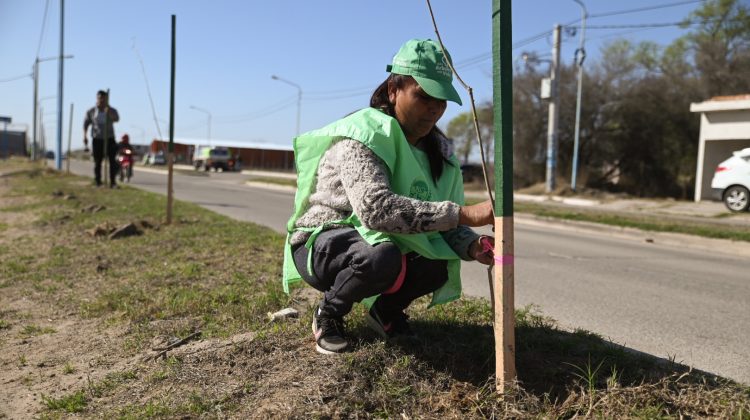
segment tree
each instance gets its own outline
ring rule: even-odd
[[[691,75],[681,60],[679,46],[665,50],[650,42],[635,44],[621,40],[607,45],[603,52],[603,61],[590,75],[596,80],[590,90],[600,90],[600,101],[594,112],[596,117],[584,124],[593,124],[591,141],[585,145],[586,153],[582,153],[582,165],[589,173],[588,186],[620,190],[641,196],[671,196],[687,198],[693,175],[698,128],[697,121],[689,110],[689,104],[700,98],[694,89],[684,89],[692,84]]]
[[[474,123],[474,118],[472,112],[464,112],[455,117],[449,122],[446,134],[453,139],[456,147],[456,154],[460,159],[463,164],[468,163],[470,158],[475,150],[474,146],[477,142],[476,129]],[[494,118],[492,104],[487,102],[477,105],[477,119],[486,157],[490,160],[494,144],[494,129],[493,124]]]
[[[692,23],[697,22],[698,26],[677,42],[683,42],[692,54],[692,60],[700,76],[702,94],[706,98],[718,95],[732,95],[750,92],[750,31],[750,7],[739,0],[714,0],[706,2],[687,17],[682,26],[687,27]]]
[[[469,112],[464,112],[455,117],[449,122],[446,135],[450,138],[453,139],[455,147],[455,152],[457,156],[463,164],[468,163],[474,142],[475,130],[473,122],[473,115]]]

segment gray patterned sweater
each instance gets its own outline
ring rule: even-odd
[[[344,138],[332,145],[320,160],[314,192],[310,195],[308,208],[296,222],[296,227],[317,227],[327,222],[346,218],[355,211],[364,227],[386,233],[418,233],[438,230],[457,255],[464,260],[471,260],[468,251],[470,244],[480,236],[467,226],[458,225],[460,205],[450,202],[426,202],[395,194],[391,189],[386,166],[374,152],[358,141]],[[291,246],[303,243],[308,239],[309,233],[297,231],[290,238]],[[442,137],[441,150],[444,156],[449,157],[452,153],[452,142]]]

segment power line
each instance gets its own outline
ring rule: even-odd
[[[310,97],[309,94],[302,98],[307,101],[320,101],[335,100],[354,97],[362,96],[371,94],[375,89],[370,87],[366,89],[361,89],[358,91],[353,91],[347,94],[333,95],[322,95]]]
[[[687,4],[700,3],[707,1],[705,0],[690,0],[688,1],[684,1],[672,3],[640,8],[609,12],[589,15],[588,18],[592,18],[612,16],[639,12],[679,6]]]
[[[0,79],[0,83],[10,82],[13,81],[28,77],[32,77],[33,75],[32,73],[28,73],[28,74],[21,75],[5,79]]]
[[[674,26],[678,26],[685,23],[683,22],[674,22],[670,23],[662,23],[640,24],[634,24],[612,25],[587,25],[586,29],[615,29],[638,28],[653,28]]]
[[[488,52],[475,56],[456,62],[455,68],[459,69],[466,68],[485,61],[492,57],[492,53]],[[518,41],[512,45],[512,49],[517,49],[524,46],[545,38],[549,36],[552,32],[552,30],[549,30],[536,34],[524,39]]]
[[[297,95],[293,95],[266,108],[241,115],[219,118],[219,123],[229,124],[246,122],[249,121],[267,116],[293,105],[297,103]]]
[[[45,30],[47,14],[48,10],[49,2],[49,0],[46,0],[41,31],[37,49],[36,56],[38,59],[40,51],[44,34]]]
[[[592,39],[600,39],[616,37],[626,35],[633,33],[640,32],[653,29],[657,29],[655,28],[639,28],[637,29],[633,29],[631,30],[612,33],[596,36],[587,36],[587,39],[591,40]]]
[[[364,89],[372,89],[372,85],[367,85],[365,86],[361,86],[352,88],[340,89],[336,90],[316,91],[305,91],[305,96],[311,95],[317,95],[321,94],[323,95],[327,94],[342,93],[356,91],[360,91]]]
[[[151,93],[149,84],[145,68],[145,65],[138,50],[136,45],[135,38],[133,38],[133,43],[132,48],[136,55],[139,61],[144,79],[146,87],[148,97],[151,106],[152,114],[159,138],[163,138],[158,122],[158,118]]]
[[[698,20],[696,21],[687,21],[663,23],[635,24],[609,25],[587,25],[587,29],[640,29],[642,30],[663,27],[703,24],[714,21],[710,20]],[[456,63],[456,69],[464,69],[481,63],[491,58],[493,53],[490,52],[481,54]],[[549,30],[525,39],[513,44],[512,48],[516,49],[537,41],[549,35],[553,31]],[[562,26],[570,28],[579,28],[579,26],[571,25],[581,19],[578,19]],[[680,3],[672,3],[671,5],[684,4],[690,2],[682,2]],[[715,22],[722,21],[722,19],[716,19]],[[663,5],[659,7],[668,7],[669,5]],[[734,21],[743,21],[743,19],[738,19]],[[697,2],[697,0],[691,0],[691,2]],[[656,5],[651,8],[656,8]]]
[[[734,19],[730,20],[722,19],[717,19],[713,20],[707,19],[702,19],[702,20],[665,23],[632,24],[614,25],[587,25],[586,29],[613,29],[636,28],[653,28],[675,26],[691,25],[704,24],[712,22],[742,22],[748,19]]]
[[[271,109],[264,112],[251,117],[240,120],[228,122],[225,122],[225,124],[242,123],[247,122],[265,117],[290,107],[296,104],[296,97],[295,100],[287,104],[280,106],[275,109]]]
[[[222,120],[238,120],[242,120],[246,118],[252,118],[259,114],[265,113],[270,109],[275,109],[276,107],[286,105],[286,104],[296,102],[297,98],[297,94],[290,96],[286,97],[281,100],[270,105],[265,108],[237,115],[218,117],[215,119]]]

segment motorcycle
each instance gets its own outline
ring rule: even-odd
[[[133,154],[132,150],[128,149],[122,149],[118,154],[117,160],[119,167],[119,177],[121,182],[125,180],[129,182],[133,174]]]

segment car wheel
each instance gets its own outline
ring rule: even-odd
[[[748,209],[750,205],[750,192],[746,187],[736,185],[729,188],[725,191],[723,199],[726,206],[731,212],[742,212]]]

